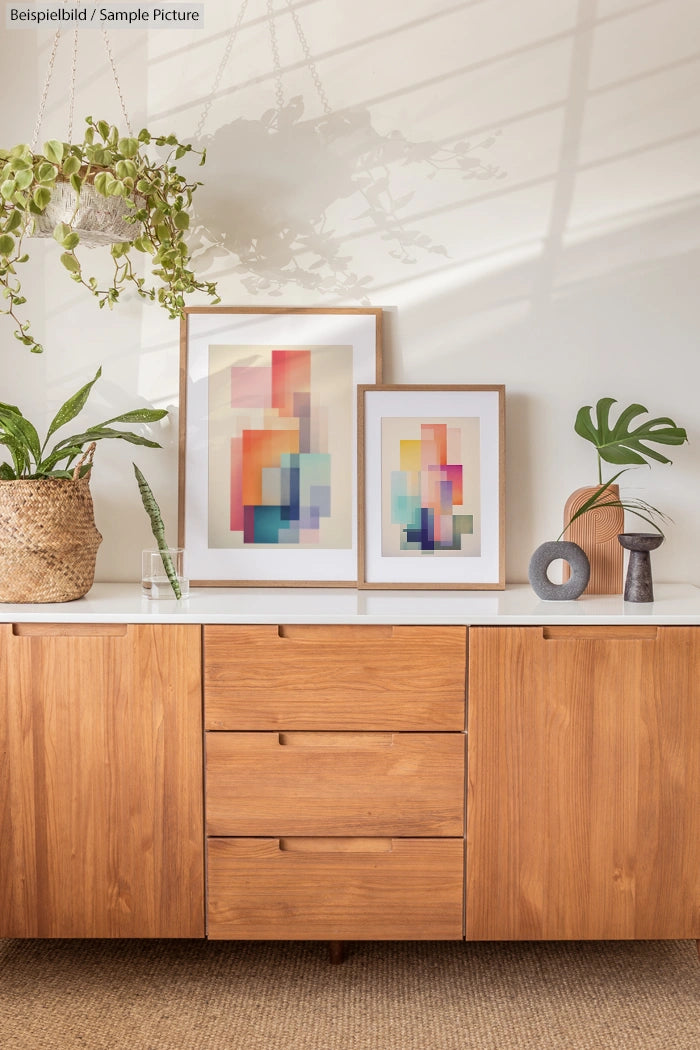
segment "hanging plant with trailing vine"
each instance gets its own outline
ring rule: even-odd
[[[197,154],[204,165],[207,150],[198,151],[171,135],[154,135],[144,128],[135,136],[121,134],[116,126],[89,116],[83,140],[71,143],[49,140],[40,153],[23,144],[0,150],[0,310],[15,323],[15,337],[35,354],[43,350],[30,331],[30,324],[18,311],[26,303],[17,270],[27,261],[26,238],[43,229],[46,236],[46,220],[56,193],[70,187],[73,203],[66,214],[49,229],[61,250],[60,261],[71,278],[96,298],[100,308],[113,306],[128,287],[144,299],[157,302],[173,319],[182,316],[189,293],[204,292],[214,304],[219,302],[214,281],[200,280],[191,267],[191,254],[186,240],[193,197],[200,182],[187,179],[176,164],[189,153]],[[101,284],[96,277],[86,274],[78,251],[81,246],[81,204],[89,194],[93,212],[102,202],[109,212],[118,201],[122,234],[108,246],[113,264],[111,280]],[[136,270],[133,262],[138,255],[150,257],[152,281]],[[155,157],[149,148],[155,146],[165,151]]]

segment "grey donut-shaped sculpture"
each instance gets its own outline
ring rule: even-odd
[[[529,564],[528,575],[530,583],[537,596],[543,600],[575,600],[584,592],[590,578],[590,562],[585,552],[579,545],[569,541],[546,541],[534,551]],[[569,580],[561,584],[554,583],[547,577],[547,570],[551,563],[560,559],[565,561],[569,564],[571,574]]]

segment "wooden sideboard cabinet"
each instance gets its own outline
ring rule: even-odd
[[[200,627],[167,625],[0,623],[0,937],[200,937],[204,935],[204,887],[201,755]]]
[[[468,813],[466,903],[466,934],[469,939],[648,939],[700,937],[700,630],[696,627],[628,626],[477,627],[470,629]]]
[[[182,937],[349,940],[386,939],[546,939],[700,938],[700,602],[693,592],[690,625],[626,621],[620,613],[609,623],[443,625],[446,618],[420,626],[360,622],[307,624],[180,622],[108,622],[0,623],[0,937]]]
[[[206,732],[206,822],[208,838],[208,935],[213,938],[330,939],[460,939],[463,935],[464,742],[466,639],[465,627],[265,626],[209,626],[204,628],[204,688]]]

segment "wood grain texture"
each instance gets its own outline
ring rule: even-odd
[[[449,940],[462,938],[463,848],[462,839],[406,839],[380,840],[378,850],[371,847],[372,840],[361,842],[327,839],[315,842],[316,848],[295,848],[295,841],[271,839],[211,838],[208,842],[208,937],[218,939]]]
[[[283,637],[286,628],[268,625],[232,626],[205,626],[204,631],[204,690],[207,729],[243,730],[270,729],[461,731],[465,726],[466,627],[393,627],[389,636],[384,627],[346,625],[324,626],[320,632],[312,625],[295,626],[289,637]]]
[[[564,539],[578,544],[588,556],[591,568],[590,579],[584,593],[595,594],[621,594],[623,590],[623,550],[618,541],[617,536],[625,530],[625,515],[622,507],[604,504],[586,512],[565,530]],[[572,493],[564,506],[564,526],[573,515],[601,486],[579,488]],[[619,487],[613,484],[604,496],[611,501],[620,501]],[[564,583],[569,579],[570,571],[568,563],[564,563],[562,577]]]
[[[658,627],[655,638],[640,638],[632,627],[628,638],[576,637],[545,638],[542,627],[471,628],[468,751],[467,882],[466,930],[468,939],[691,938],[700,934],[700,631],[694,627]]]
[[[203,935],[203,829],[201,735],[200,630],[197,626],[162,625],[128,626],[124,634],[91,636],[50,631],[43,636],[13,634],[11,624],[0,628],[0,937],[194,937]]]
[[[458,836],[463,835],[464,743],[463,734],[278,732],[218,733],[206,733],[206,828],[209,835],[303,836],[307,835]]]

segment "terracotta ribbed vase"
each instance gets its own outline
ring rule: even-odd
[[[564,538],[579,545],[588,557],[591,569],[590,580],[584,593],[595,594],[621,594],[623,590],[623,551],[617,539],[618,535],[624,532],[624,511],[622,507],[606,504],[619,501],[619,486],[613,485],[604,493],[602,504],[581,515],[564,533]],[[564,509],[564,524],[569,521],[573,514],[599,489],[600,485],[576,489],[568,499]],[[568,567],[565,562],[563,569],[563,579],[568,579]]]

